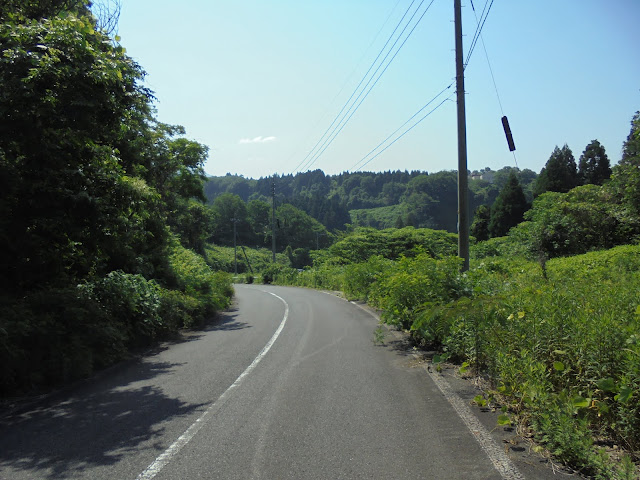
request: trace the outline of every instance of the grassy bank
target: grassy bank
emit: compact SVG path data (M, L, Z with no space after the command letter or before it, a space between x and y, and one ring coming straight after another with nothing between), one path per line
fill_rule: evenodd
M364 300L383 311L383 320L410 332L416 341L442 351L435 361L451 360L490 378L493 388L487 395L508 405L510 419L535 432L536 439L558 459L595 478L637 478L638 473L632 462L640 452L640 274L640 246L628 245L566 258L557 258L541 264L521 257L498 256L473 260L471 271L459 275L459 260L454 257L435 257L417 249L410 256L393 260L374 255L364 262L334 265L329 262L301 272L282 267L273 282L343 291L350 298Z

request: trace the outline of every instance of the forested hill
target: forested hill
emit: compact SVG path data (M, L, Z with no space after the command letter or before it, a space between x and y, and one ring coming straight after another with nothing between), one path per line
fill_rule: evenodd
M453 171L443 171L435 173L416 171L357 172L353 173L345 172L338 175L325 175L320 169L296 174L252 179L230 174L218 177L210 177L205 186L205 193L210 203L223 192L237 195L245 202L256 200L270 201L274 184L277 204L289 203L302 210L331 230L343 230L347 224L380 228L412 226L456 231L457 211L457 173ZM515 173L529 201L532 199L532 185L538 174L526 169L521 171L512 167L505 167L495 172L487 168L473 173L469 182L471 211L482 205L491 206L501 190L507 183L511 172Z

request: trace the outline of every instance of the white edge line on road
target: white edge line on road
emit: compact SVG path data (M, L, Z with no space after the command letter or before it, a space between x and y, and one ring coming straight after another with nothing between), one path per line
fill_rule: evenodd
M181 449L189 443L204 425L207 418L222 405L231 391L241 384L242 380L249 375L271 348L279 336L283 329L288 318L289 312L289 305L284 299L277 295L263 290L264 292L274 296L283 302L285 306L285 312L279 326L269 341L253 361L214 403L210 405L207 409L179 438L150 464L137 478L137 480L151 480L162 470Z
M505 480L526 480L506 454L497 446L490 433L481 423L468 406L453 390L445 378L438 374L431 372L428 368L424 368L433 381L476 439L485 453L489 458L495 468ZM355 302L350 302L375 318L379 320L378 316L366 308Z

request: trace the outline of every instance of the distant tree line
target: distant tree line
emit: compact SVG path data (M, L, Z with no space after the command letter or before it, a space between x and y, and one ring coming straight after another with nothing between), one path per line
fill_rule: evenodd
M235 175L209 178L204 190L210 202L225 194L233 194L249 205L266 209L271 202L271 191L275 188L277 205L291 204L317 221L329 231L343 231L349 226L383 228L411 226L457 232L457 174L454 170L431 173L418 171L346 172L336 175L325 175L320 169L297 174L249 179ZM522 221L534 198L547 191L566 192L577 186L589 184L601 185L611 177L611 166L604 147L595 139L585 149L577 162L568 146L556 147L539 175L528 169L505 167L495 172L485 167L469 183L469 196L472 215L472 233L479 241L504 235L514 226ZM251 239L252 243L259 244L256 230ZM259 221L256 229L264 231L264 221Z
M338 175L325 175L320 169L299 174L249 179L235 175L210 178L205 186L205 193L212 204L218 196L228 193L236 195L248 205L255 200L271 204L271 191L275 187L276 205L290 204L312 217L330 231L344 231L348 225L381 228L412 226L446 230L450 232L457 232L457 174L453 171L430 173L418 171L354 172L345 172ZM532 199L531 186L537 175L533 171L506 167L494 173L493 181L477 180L470 182L469 194L473 210L477 205L492 204L513 171Z

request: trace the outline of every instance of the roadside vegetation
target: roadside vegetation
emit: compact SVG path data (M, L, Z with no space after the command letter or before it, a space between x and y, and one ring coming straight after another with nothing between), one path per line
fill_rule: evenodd
M273 282L342 291L347 298L365 301L380 310L383 321L408 332L417 343L439 352L433 362L451 361L491 382L483 400L502 404L507 414L501 421L517 423L522 432L532 432L536 441L560 461L591 477L603 479L640 479L637 464L640 459L640 227L640 114L635 114L622 158L607 181L539 193L529 211L518 213L521 221L508 228L508 235L477 242L472 246L471 269L460 274L461 260L455 257L456 237L446 232L410 228L382 230L357 229L325 250L313 253L314 265L301 272L280 265ZM551 157L562 155L560 148Z
M8 1L0 4L0 265L0 397L29 393L85 377L163 339L175 337L181 328L195 328L229 305L234 281L275 283L343 291L348 298L362 300L381 310L383 321L409 333L416 342L438 352L433 362L449 361L490 380L485 401L504 404L507 422L515 422L561 461L594 478L639 479L640 436L640 113L636 113L620 161L612 168L603 146L593 139L576 161L568 146L556 147L540 173L509 167L470 173L473 243L470 271L463 273L457 253L456 172L358 172L327 176L321 170L254 180L232 175L206 179L203 169L209 148L187 138L183 127L160 123L155 117L153 93L143 86L144 71L104 27L113 20L96 18L86 0ZM272 262L272 227L276 234L276 262Z
M0 279L0 396L11 396L41 391L88 375L129 356L131 352L175 335L180 328L197 326L228 305L232 294L230 274L213 272L203 258L207 215L203 190L205 179L202 168L208 148L186 138L183 127L162 124L154 117L153 94L143 86L144 71L125 52L119 42L100 27L102 21L91 13L88 2L82 0L10 1L0 4L0 219L0 263L3 269Z

